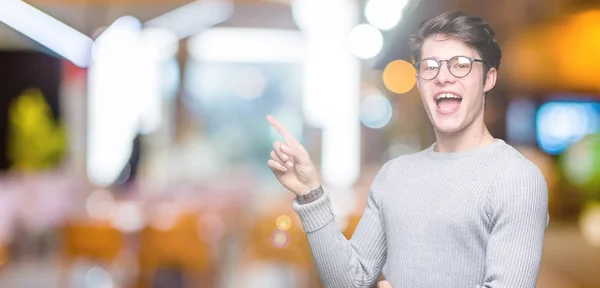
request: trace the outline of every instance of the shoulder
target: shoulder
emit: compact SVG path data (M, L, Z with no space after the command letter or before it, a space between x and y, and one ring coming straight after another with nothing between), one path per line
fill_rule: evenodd
M523 181L528 182L538 182L540 181L545 182L543 174L537 165L527 158L513 147L507 144L506 150L506 156L503 167L500 167L498 177L501 180L511 180L519 182Z
M545 179L540 169L532 162L511 146L508 146L505 160L495 176L490 192L489 199L493 213L497 217L504 215L517 215L529 219L533 218L538 219L547 226L549 221L548 210L548 187Z
M495 177L492 186L492 190L495 190L496 197L501 197L528 198L532 197L537 198L547 198L547 183L542 172L537 165L528 159L513 147L507 144L504 161L501 161L502 165L498 169L497 175Z

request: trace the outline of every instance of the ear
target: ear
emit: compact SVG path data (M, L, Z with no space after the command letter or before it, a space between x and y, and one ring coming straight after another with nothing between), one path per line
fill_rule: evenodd
M420 91L420 79L415 73L415 82L417 86L417 87Z
M492 89L495 85L497 77L497 69L493 67L489 69L486 76L485 83L483 88L483 92L486 93Z

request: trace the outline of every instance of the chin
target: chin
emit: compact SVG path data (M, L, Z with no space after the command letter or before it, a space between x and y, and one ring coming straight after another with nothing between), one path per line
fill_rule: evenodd
M438 132L445 134L454 134L462 130L461 127L444 127L436 126L435 129Z
M434 121L434 125L433 126L436 131L439 132L446 134L451 134L456 133L464 129L464 126L461 121L453 121L449 119L437 119L437 121Z

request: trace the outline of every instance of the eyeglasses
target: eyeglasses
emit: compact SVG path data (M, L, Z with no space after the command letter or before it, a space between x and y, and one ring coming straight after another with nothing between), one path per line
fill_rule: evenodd
M445 62L448 69L453 76L458 78L462 78L466 76L471 72L472 68L474 62L480 62L485 64L485 61L479 59L475 59L465 56L455 56L447 60L424 59L414 64L417 72L417 76L422 79L427 80L431 80L438 76L441 66L441 62Z

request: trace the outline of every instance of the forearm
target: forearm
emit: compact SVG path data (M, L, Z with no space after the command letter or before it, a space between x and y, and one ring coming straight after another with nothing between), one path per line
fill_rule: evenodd
M352 240L347 240L339 230L335 222L330 200L328 195L324 195L313 202L301 205L298 201L294 201L294 207L301 219L309 241L314 260L324 287L371 287L381 272L385 259L385 242L380 220L377 213L374 201L367 208L361 220L363 225L359 225Z
M307 234L311 248L313 258L323 285L327 288L332 287L338 287L342 288L353 287L371 287L376 280L375 271L381 271L382 267L367 264L368 260L361 258L353 245L352 241L347 240L339 231L334 220L321 229Z
M483 287L486 288L507 288L512 287L535 288L541 263L543 240L543 235L532 235L525 238L521 238L520 241L509 242L505 244L501 244L489 243L495 246L489 248L490 255L507 254L504 256L494 257L488 260L488 269ZM518 245L524 245L519 247Z

